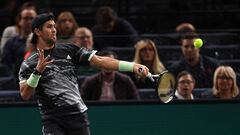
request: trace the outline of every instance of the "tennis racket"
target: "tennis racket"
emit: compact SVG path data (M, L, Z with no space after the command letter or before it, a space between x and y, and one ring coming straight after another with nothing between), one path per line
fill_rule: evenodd
M165 70L163 71L159 74L155 75L153 75L149 72L147 76L147 77L151 79L150 80L156 84L156 88L155 89L158 96L161 102L166 103L170 102L173 98L174 93L175 89L176 81L175 83L175 78L171 73L166 70Z

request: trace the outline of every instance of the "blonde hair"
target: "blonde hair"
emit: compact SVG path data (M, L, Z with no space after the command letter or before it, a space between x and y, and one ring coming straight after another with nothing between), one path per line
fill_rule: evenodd
M57 32L60 36L61 34L62 36L63 32L60 26L60 25L64 17L71 19L71 20L73 24L73 26L71 34L73 35L76 29L79 27L73 15L70 11L64 11L62 12L58 15L56 23Z
M213 84L214 82L213 87L213 95L217 96L219 93L219 89L217 85L217 78L219 75L223 75L229 77L231 77L233 81L233 86L231 90L231 94L233 98L234 97L238 96L239 92L239 91L236 80L236 76L235 71L231 68L233 67L227 66L219 66L215 71L214 73Z
M144 48L149 45L151 45L154 50L154 54L155 54L151 69L150 68L150 72L152 70L153 73L156 74L161 73L164 69L165 71L165 68L163 64L161 63L158 53L157 49L154 42L152 40L148 39L144 39L139 41L135 44L136 51L135 49L135 56L133 61L136 63L143 64L144 66L144 64L140 55L140 50Z

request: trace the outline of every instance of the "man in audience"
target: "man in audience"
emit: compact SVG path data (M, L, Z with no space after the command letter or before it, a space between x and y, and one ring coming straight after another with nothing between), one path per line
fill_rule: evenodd
M97 23L92 29L93 34L95 38L94 37L95 43L95 47L97 50L101 50L107 47L111 46L124 47L128 46L132 46L139 40L139 36L137 32L130 23L126 20L117 16L113 9L109 7L100 7L97 11L96 15L96 19Z
M192 75L188 72L187 71L183 71L179 73L177 77L177 88L175 92L174 99L185 100L193 100L195 98L192 93L195 85L195 80Z
M36 17L37 13L36 14L36 9L32 7L27 7L29 8L25 8L19 13L20 15L20 19L19 24L21 28L18 36L16 36L8 40L5 45L3 51L2 63L8 66L9 69L13 71L14 75L16 78L16 83L18 86L18 75L19 69L21 64L24 59L26 44L27 39L31 32L32 27L31 26L32 20Z
M84 47L89 49L93 49L93 38L91 30L87 29L89 28L83 27L79 27L79 28L75 30L73 41L74 44L79 46L80 47Z
M177 75L177 74L184 70L186 70L191 73L196 80L196 88L211 88L213 84L212 77L213 79L213 74L215 70L218 66L219 65L218 61L212 58L206 56L200 55L200 50L199 48L195 48L193 44L195 39L199 37L198 36L196 33L190 32L184 35L181 40L181 48L183 56L180 60L174 63L169 67L169 71L173 73L176 77Z
M94 45L92 32L88 28L84 27L81 27L77 29L76 30L74 34L73 43L78 46L81 47L82 47L92 50ZM90 66L80 66L78 70L78 75L82 77L80 78L79 79L79 84L80 86L83 80L84 80L85 76L92 75L100 71L100 70L94 67Z
M95 100L106 101L125 100L130 100L139 99L139 94L132 80L126 75L122 73L120 73L116 71L112 71L102 70L101 72L91 76L84 81L81 88L82 96L84 100ZM116 54L110 51L104 51L98 54L101 56L105 56L113 58L116 58Z

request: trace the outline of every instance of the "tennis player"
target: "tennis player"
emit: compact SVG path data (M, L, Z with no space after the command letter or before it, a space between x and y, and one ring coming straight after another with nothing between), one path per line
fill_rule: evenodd
M108 70L116 70L129 72L133 72L142 77L146 77L149 69L143 65L118 60L107 57L103 57L95 55L96 51L78 47L77 45L69 44L56 45L56 31L53 13L45 13L37 16L32 23L33 37L32 42L36 48L36 51L26 60L22 63L19 74L20 84L20 92L23 99L28 100L34 93L37 100L43 124L43 130L42 128L43 135L90 135L89 127L89 123L87 115L87 108L80 95L77 80L76 70L82 65L87 64ZM141 67L144 72L138 72Z

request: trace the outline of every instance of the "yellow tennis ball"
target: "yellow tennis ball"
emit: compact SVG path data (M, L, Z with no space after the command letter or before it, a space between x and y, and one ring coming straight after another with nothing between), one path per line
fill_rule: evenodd
M198 38L194 40L194 46L197 48L201 48L203 44L203 40L200 38Z

